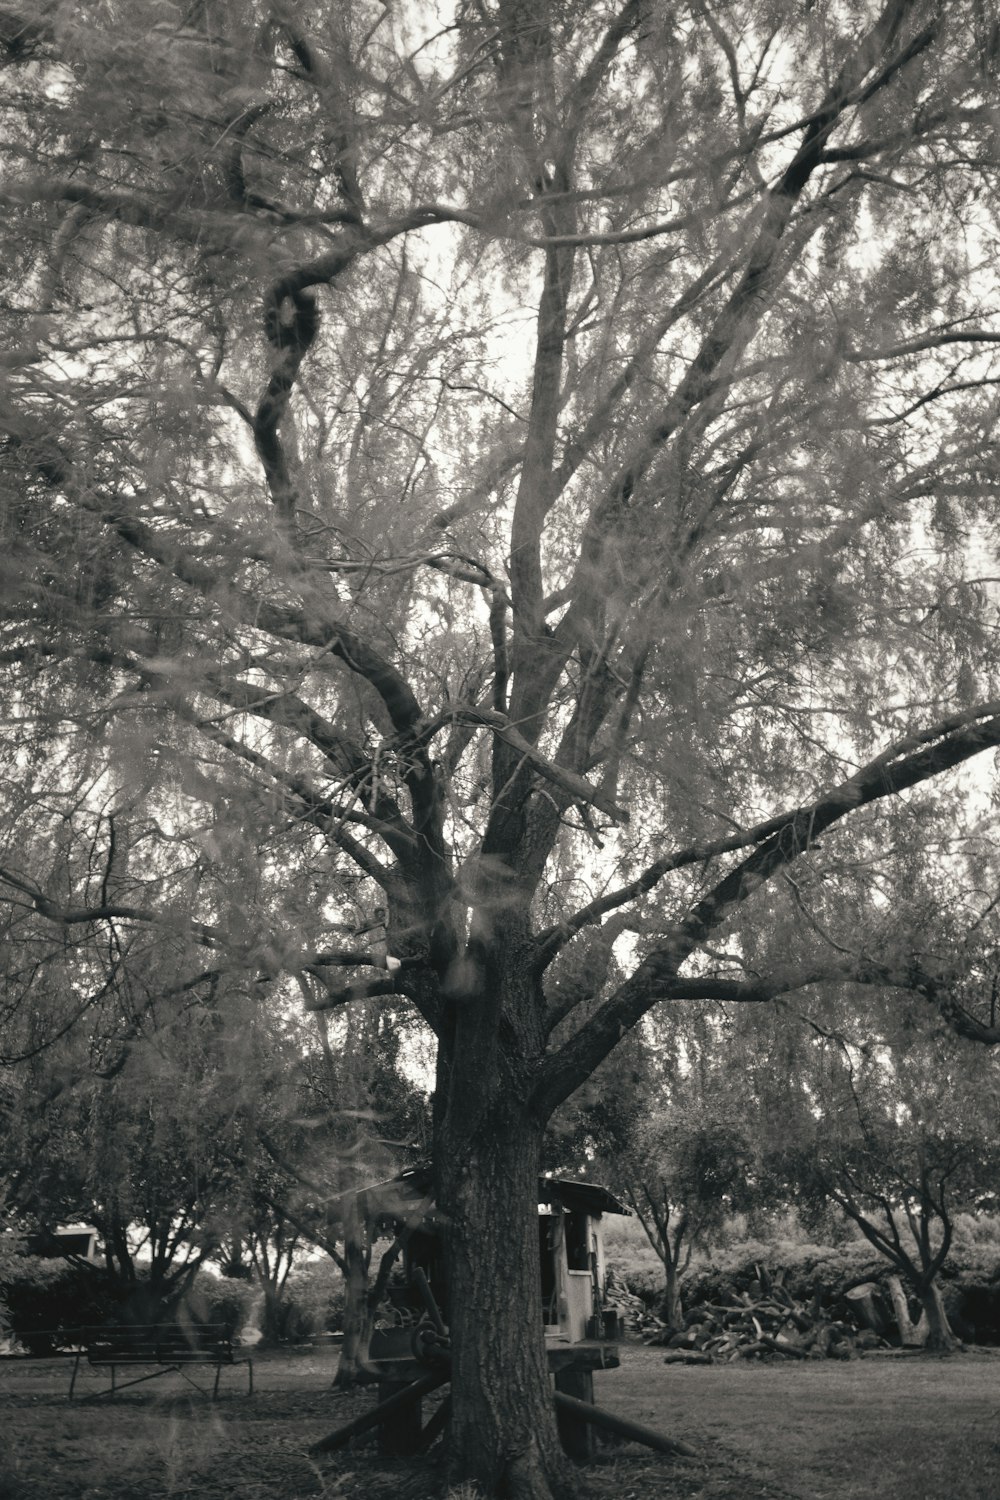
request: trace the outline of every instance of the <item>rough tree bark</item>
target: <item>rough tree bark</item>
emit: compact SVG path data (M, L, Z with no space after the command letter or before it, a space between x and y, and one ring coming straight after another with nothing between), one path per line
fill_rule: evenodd
M334 1387L350 1387L356 1385L363 1375L372 1371L368 1358L374 1315L369 1299L369 1276L370 1256L358 1218L356 1202L349 1194L345 1200L343 1271L345 1298L343 1321L343 1340Z
M935 1281L918 1293L922 1307L922 1311L919 1326L926 1325L926 1347L931 1350L942 1352L948 1352L959 1347L959 1341L950 1326L939 1287Z
M949 1352L960 1345L949 1324L941 1293L936 1281L914 1288L921 1305L921 1315L915 1324L910 1314L908 1300L899 1275L892 1274L887 1281L894 1312L903 1347L922 1347L939 1352Z
M546 1500L551 1494L571 1494L572 1488L559 1444L543 1340L536 1203L543 1126L513 1089L507 1099L499 1098L473 1123L456 1108L441 1133L438 1150L438 1198L447 1222L449 1317L453 1351L452 1420L449 1463L453 1476L478 1482L485 1494L507 1494L514 1500Z

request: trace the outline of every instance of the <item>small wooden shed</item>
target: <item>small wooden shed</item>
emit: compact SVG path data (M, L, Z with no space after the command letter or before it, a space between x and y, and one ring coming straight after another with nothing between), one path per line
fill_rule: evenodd
M630 1211L605 1188L596 1184L544 1176L539 1183L539 1237L543 1308L546 1333L572 1343L588 1338L617 1337L617 1319L606 1317L606 1289L607 1269L603 1235L603 1219L606 1214L628 1215Z
M27 1247L30 1254L49 1259L64 1257L84 1260L94 1266L103 1265L103 1258L98 1230L93 1226L81 1222L56 1227L28 1237Z
M606 1189L593 1183L543 1176L539 1181L537 1209L541 1287L545 1332L550 1340L572 1344L588 1339L617 1338L617 1322L614 1312L606 1309L606 1264L602 1226L605 1214L629 1215L630 1211ZM409 1232L402 1260L408 1284L415 1266L424 1270L438 1305L447 1310L448 1300L443 1238L444 1226L432 1201L430 1169L420 1166L407 1169L395 1178L366 1187L357 1194L359 1215L371 1232L398 1233L405 1227Z

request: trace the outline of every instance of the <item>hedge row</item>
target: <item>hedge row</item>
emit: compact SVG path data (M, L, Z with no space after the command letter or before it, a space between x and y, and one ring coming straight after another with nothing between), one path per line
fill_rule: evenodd
M223 1279L201 1271L180 1301L158 1299L143 1279L126 1288L99 1268L25 1255L5 1256L0 1263L0 1341L11 1339L32 1354L47 1354L61 1345L72 1330L82 1327L135 1322L169 1322L179 1317L223 1325L233 1338L256 1316L263 1323L263 1295L256 1283ZM292 1342L341 1326L343 1296L341 1276L332 1263L314 1262L294 1272L270 1312L268 1336Z

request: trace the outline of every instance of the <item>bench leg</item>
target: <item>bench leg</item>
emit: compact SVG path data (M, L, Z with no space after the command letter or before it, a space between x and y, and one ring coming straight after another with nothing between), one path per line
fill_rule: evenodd
M217 1399L218 1395L221 1370L221 1364L217 1364L213 1389L213 1400Z
M69 1391L69 1399L72 1400L73 1398L75 1384L79 1368L82 1352L77 1352L75 1359L71 1379Z

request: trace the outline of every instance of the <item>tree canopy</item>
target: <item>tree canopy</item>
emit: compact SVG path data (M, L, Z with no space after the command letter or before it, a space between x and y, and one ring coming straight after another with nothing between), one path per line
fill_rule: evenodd
M504 1309L491 1304L497 1222L528 1213L544 1121L654 1004L702 999L762 1003L831 979L916 991L968 1040L1000 1041L995 1006L970 982L970 945L996 888L947 912L957 941L933 957L921 943L853 944L815 917L809 883L842 889L871 934L902 871L960 859L990 868L989 770L973 771L1000 742L996 655L998 25L978 0L815 1L471 0L400 5L352 0L90 0L71 6L0 4L3 131L2 438L3 889L12 1057L83 1016L107 1038L144 1032L143 1005L114 1008L115 974L158 933L176 952L154 985L166 1003L235 975L265 1002L302 986L315 1009L388 994L409 1001L436 1036L435 1151L459 1302L506 1329L491 1357L462 1310L454 1311L454 1472L544 1496L557 1481L541 1347L517 1354L512 1305L533 1306L531 1235L508 1260ZM593 974L572 954L597 929Z

